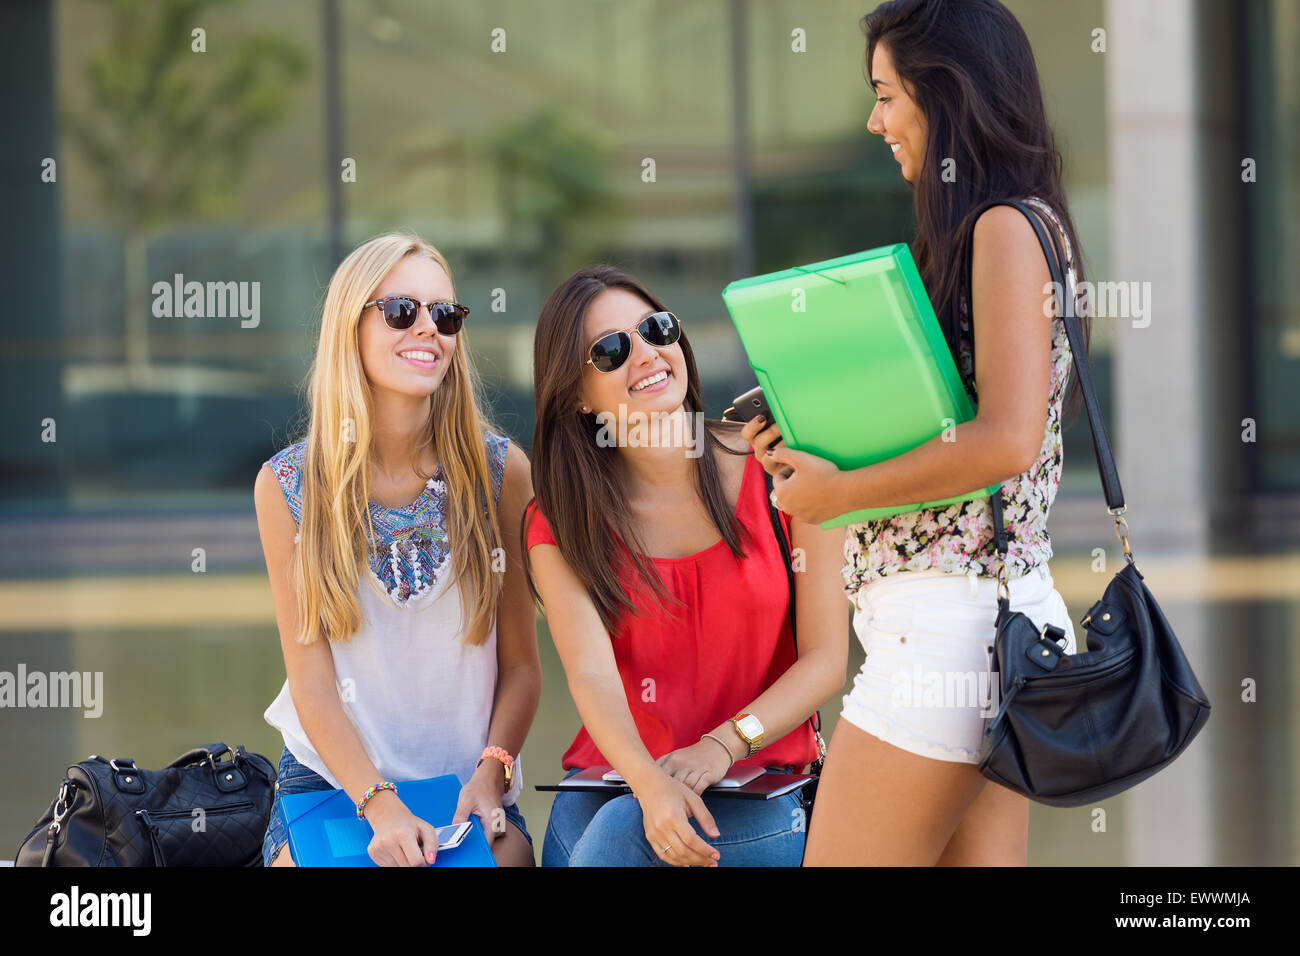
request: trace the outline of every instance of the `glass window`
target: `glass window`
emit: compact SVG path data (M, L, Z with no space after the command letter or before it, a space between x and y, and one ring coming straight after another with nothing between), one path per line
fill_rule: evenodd
M1253 402L1256 420L1257 490L1272 492L1300 491L1300 275L1295 266L1300 260L1300 158L1300 73L1294 53L1300 46L1300 7L1287 0L1245 4L1241 9L1249 19L1249 94L1244 105L1249 111L1249 131L1253 178L1244 189L1250 226L1249 287L1253 296Z

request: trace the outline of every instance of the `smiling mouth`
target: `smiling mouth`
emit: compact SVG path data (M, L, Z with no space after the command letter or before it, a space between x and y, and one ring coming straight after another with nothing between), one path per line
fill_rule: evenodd
M647 389L654 390L656 386L665 383L672 374L667 370L661 370L661 371L640 381L629 389L630 392L636 393Z
M407 350L398 354L404 359L420 368L429 369L436 367L438 359L435 353L425 350Z

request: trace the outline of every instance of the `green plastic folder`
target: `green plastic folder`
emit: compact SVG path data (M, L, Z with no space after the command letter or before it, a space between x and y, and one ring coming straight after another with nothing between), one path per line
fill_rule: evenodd
M896 457L975 415L907 245L896 244L731 283L721 294L787 446L827 459L847 471ZM950 498L902 506L862 509L821 524L828 529L990 495L999 485Z

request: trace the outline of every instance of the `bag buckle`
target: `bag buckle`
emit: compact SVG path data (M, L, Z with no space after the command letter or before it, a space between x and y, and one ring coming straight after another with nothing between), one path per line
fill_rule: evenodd
M237 753L226 746L225 749L214 752L205 748L203 751L206 756L206 761L214 772L217 773L217 763L222 756L229 755L230 759L226 764L233 764L237 762Z
M140 794L144 792L145 785L144 780L134 762L133 758L116 758L109 761L110 766L113 771L113 782L118 791L127 793Z
M1068 636L1063 629L1050 624L1046 624L1040 629L1039 638L1040 642L1060 644L1062 652L1068 645ZM1061 635L1059 638L1048 640L1046 632L1050 629L1060 631Z
M1054 652L1063 657L1066 656L1066 648L1068 644L1068 636L1063 629L1051 624L1046 624L1040 629L1037 644L1042 646L1041 656L1045 658L1050 656ZM1049 638L1048 630L1057 631L1061 637Z
M246 778L239 768L240 751L225 747L225 749L215 752L205 750L207 757L207 762L211 769L214 781L218 789L224 792L233 792L243 788L246 784ZM221 762L218 758L228 754L231 759Z

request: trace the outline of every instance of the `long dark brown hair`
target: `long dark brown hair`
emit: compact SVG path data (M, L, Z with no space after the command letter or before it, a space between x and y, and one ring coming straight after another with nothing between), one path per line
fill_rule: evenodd
M996 0L889 0L862 18L868 78L877 43L886 43L896 72L928 123L925 157L912 188L918 229L911 251L955 359L958 355L959 298L965 284L964 261L974 219L987 200L1041 197L1057 214L1073 248L1076 280L1083 281L1082 253L1062 184L1062 161L1046 118L1038 71L1028 38L1012 13ZM1071 414L1077 415L1080 391L1076 377L1068 401ZM941 174L949 158L956 178L945 182ZM1090 321L1080 316L1086 342L1090 335Z
M546 519L562 556L585 586L607 630L613 631L622 609L639 613L619 582L619 571L631 560L633 571L662 604L674 600L643 549L624 506L627 496L617 463L618 448L597 445L598 423L595 412L582 414L577 407L581 379L588 354L583 325L587 307L602 291L616 287L635 294L657 311L667 307L634 277L612 266L598 265L579 270L560 283L541 309L534 342L535 424L531 448L531 470L536 502ZM696 489L712 520L733 555L742 559L744 528L737 522L723 489L715 452L741 455L749 452L732 450L717 438L713 431L742 427L731 422L707 421L703 437L695 433L696 414L704 408L694 355L684 328L679 339L687 370L687 389L683 404L693 444L704 440L704 452L696 460ZM524 563L530 594L540 603L525 542ZM531 509L526 507L519 540L526 542ZM619 549L614 533L627 545Z

